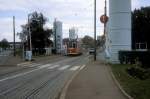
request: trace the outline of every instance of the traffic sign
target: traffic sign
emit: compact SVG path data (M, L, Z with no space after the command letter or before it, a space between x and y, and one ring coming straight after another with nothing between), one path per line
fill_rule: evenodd
M107 23L108 21L108 16L104 15L103 15L100 17L100 21L103 23Z

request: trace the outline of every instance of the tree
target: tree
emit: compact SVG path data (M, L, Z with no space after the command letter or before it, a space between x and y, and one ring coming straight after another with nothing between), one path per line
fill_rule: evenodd
M150 48L150 39L149 41L150 33L150 7L143 7L140 9L135 9L132 13L132 48L134 49L136 48L135 44L136 46L136 43L147 43L148 47L149 50Z
M94 39L91 37L87 35L82 39L83 44L88 47L94 47Z
M105 43L105 36L103 35L99 37L99 39L98 37L96 41L96 45L100 47L104 47Z
M44 17L42 13L41 13L34 12L30 14L29 19L29 25L28 23L24 25L20 26L22 27L22 29L21 33L17 33L20 35L20 39L23 41L25 41L26 45L30 46L29 45L29 28L30 30L31 36L32 48L35 53L35 50L41 53L41 50L44 50L45 47L48 47L52 45L52 41L49 39L51 36L53 32L52 33L52 29L44 28L45 23L46 25L47 19L45 16Z
M8 43L7 39L3 38L5 39L2 39L0 43L0 48L1 46L4 50L5 49L9 47L9 43Z

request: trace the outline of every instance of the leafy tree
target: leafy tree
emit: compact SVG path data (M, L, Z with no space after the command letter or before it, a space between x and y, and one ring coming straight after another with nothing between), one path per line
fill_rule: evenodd
M132 48L134 49L136 48L135 44L136 46L136 43L147 43L148 45L148 49L150 49L150 38L149 40L150 34L150 7L143 7L140 9L135 9L132 13Z
M1 42L0 40L0 42L0 49L2 45Z
M2 39L0 43L0 47L4 48L5 49L9 47L9 43L8 43L7 39L3 38L5 39Z
M49 39L51 36L53 32L52 33L52 29L44 28L45 23L46 25L47 19L45 16L44 17L42 13L41 13L34 12L30 14L29 19L29 25L28 23L24 25L20 26L22 27L22 29L21 33L18 33L20 37L21 40L24 41L25 41L26 45L29 45L29 30L30 28L31 38L31 39L33 51L35 51L35 50L39 52L40 51L44 49L46 47L48 47L52 45L52 41Z
M105 42L105 36L103 35L102 37L101 35L99 39L97 39L96 44L97 46L102 47L104 46Z
M94 47L94 39L91 37L87 35L82 39L83 44L87 46L88 47Z

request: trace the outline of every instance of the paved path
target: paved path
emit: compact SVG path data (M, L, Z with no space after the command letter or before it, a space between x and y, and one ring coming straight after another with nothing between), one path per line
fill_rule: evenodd
M107 67L103 64L99 62L90 62L87 66L87 67L82 70L75 78L70 85L67 92L66 97L65 99L126 99L122 93L120 91L114 82L109 72L108 67Z

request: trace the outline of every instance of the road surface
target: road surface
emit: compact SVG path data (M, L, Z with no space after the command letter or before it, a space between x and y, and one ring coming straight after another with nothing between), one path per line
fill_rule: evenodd
M88 56L82 56L84 55L77 57L66 57L55 59L55 61L50 61L52 62L47 61L43 62L35 63L28 65L24 65L22 66L27 66L28 68L12 72L1 75L0 76L0 99L55 99L58 95L62 89L64 85L73 74L74 72L83 67L88 60Z

